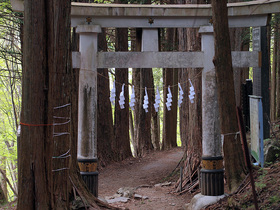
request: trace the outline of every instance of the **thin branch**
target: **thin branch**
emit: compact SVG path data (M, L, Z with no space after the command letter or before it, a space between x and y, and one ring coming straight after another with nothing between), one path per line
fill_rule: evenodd
M6 181L15 195L16 195L17 198L18 196L18 194L17 193L11 184L5 173L2 169L0 169L0 173L4 176L3 177Z

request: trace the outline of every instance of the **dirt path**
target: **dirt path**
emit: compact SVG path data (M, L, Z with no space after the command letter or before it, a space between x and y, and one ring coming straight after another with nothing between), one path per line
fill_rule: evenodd
M173 189L173 182L171 186L153 186L156 184L164 182L166 177L172 172L179 162L183 155L183 152L179 147L168 151L158 152L153 152L141 159L132 159L126 160L120 163L115 163L106 167L104 170L100 171L99 180L99 197L103 198L114 195L118 189L126 187L133 188L135 189L135 193L143 196L147 196L147 199L136 199L132 197L127 203L118 202L111 204L114 206L132 209L141 209L145 210L154 209L177 209L182 209L182 206L187 203L190 199L189 195L178 196L170 193Z

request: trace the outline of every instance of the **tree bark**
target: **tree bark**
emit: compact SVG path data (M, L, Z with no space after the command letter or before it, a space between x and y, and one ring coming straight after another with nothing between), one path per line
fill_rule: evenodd
M70 103L71 67L70 44L70 17L71 1L48 1L40 0L35 2L26 0L24 3L25 12L24 17L24 25L23 90L21 120L21 139L19 142L19 186L18 209L69 209L69 158L59 158L62 154L67 153L71 146L70 129ZM68 133L64 135L56 135L56 133L60 134L64 132Z
M276 35L280 33L279 32L277 25L277 18L276 21L274 31L274 38L273 55L272 65L271 78L271 96L270 101L271 107L270 105L271 113L271 117L270 115L271 121L275 121L276 115L276 84L277 60L280 59L276 56L280 54L276 53L280 50L278 50L279 41L276 37L278 36Z
M189 139L189 123L188 125L189 119L189 97L188 99L189 91L189 83L185 81L189 80L188 79L188 70L186 69L179 69L179 81L181 84L184 94L184 99L181 105L182 109L179 109L179 116L180 122L179 127L180 125L180 135L182 146L185 152L187 152ZM179 28L178 31L179 51L187 51L187 43L186 30L188 29L183 28Z
M48 109L47 111L48 117L48 124L53 123L52 127L48 126L47 140L50 144L50 147L46 146L46 153L51 155L52 163L52 171L48 171L50 177L52 175L52 181L49 187L52 191L52 200L54 209L68 209L69 205L70 183L69 179L65 179L65 177L69 177L70 158L58 158L60 156L67 153L71 154L71 124L67 119L71 119L71 86L72 82L71 73L72 69L71 48L70 19L71 3L67 0L61 1L53 0L49 0L46 5L47 5L46 19L47 21L47 38L46 36L47 46L46 56L47 64L47 73L48 97L46 104Z
M136 156L142 156L146 153L153 149L151 137L151 119L152 113L154 88L153 81L153 74L151 68L142 69L144 68L133 69L133 84L135 88L135 94L136 104L134 114L134 144L134 148ZM142 29L136 29L136 51L141 51L142 33ZM145 86L147 89L149 104L148 111L147 114L143 108L143 103L145 92Z
M276 70L275 75L276 73L275 83L276 81L276 108L276 112L275 120L276 120L280 119L280 49L280 45L279 36L280 32L279 25L280 27L279 21L280 23L280 19L279 15L276 15L276 29L275 33L277 37L275 40L276 48L277 48L276 53L275 62Z
M114 137L112 111L111 103L109 99L110 95L108 69L97 69L98 73L97 77L98 103L98 109L97 120L98 124L97 129L97 145L98 159L99 165L104 166L108 163L114 159L114 154L112 148ZM107 51L106 30L102 28L102 33L98 35L98 39L99 51Z
M249 32L250 34L249 28L230 28L229 31L230 35L231 47L232 51L249 51ZM236 102L236 106L241 106L242 102L242 95L241 88L242 84L246 82L246 79L250 78L249 77L249 68L245 67L247 68L233 68L234 82L234 86ZM241 2L241 0L229 0L228 3L239 2Z
M137 136L136 136L138 143L138 150L137 152L138 156L142 156L146 153L147 153L154 148L153 147L151 139L151 123L152 101L152 92L151 90L153 89L151 80L153 79L152 74L152 69L142 69L144 68L140 69L140 101L138 105L139 105L139 122L138 120L139 124L137 126ZM148 112L145 112L144 107L143 109L143 104L145 93L145 88L147 88L147 91L149 103Z
M25 12L24 17L24 33L23 66L22 103L21 122L28 124L49 124L48 120L46 116L47 112L48 84L48 74L46 54L47 49L46 34L46 9L44 0L40 0L35 3L31 1L24 1ZM51 168L51 154L46 154L46 150L52 143L47 137L47 126L26 126L22 125L21 132L21 141L19 141L18 156L19 154L19 188L18 209L37 209L39 206L42 209L51 209L52 205L51 196L51 190L48 182L52 183Z
M183 162L184 172L183 177L185 185L184 187L187 189L187 184L191 183L197 180L198 175L197 170L200 164L202 149L202 103L201 105L202 97L202 84L201 73L202 69L197 69L188 68L184 69L180 69L179 74L179 81L181 85L184 92L184 97L183 102L180 109L180 133L181 137L182 145L184 149L184 164ZM179 43L179 51L201 51L201 38L199 34L197 29L185 28L187 29L178 29ZM193 85L195 90L195 94L194 103L190 103L188 96L190 87L189 78ZM183 3L190 3L197 4L206 3L205 0L194 1L188 0ZM177 191L180 191L179 181L177 184ZM189 178L193 175L191 179Z
M164 100L163 109L163 132L162 145L162 149L166 150L177 146L177 108L178 110L177 103L178 87L176 81L178 82L178 71L174 69L168 68L164 69L163 68L164 74L164 81L163 102ZM167 41L164 46L164 50L167 51L172 51L176 50L175 45L175 29L167 29L166 36L166 41ZM165 104L167 100L168 89L169 85L172 95L172 104L171 109L169 112L167 109L166 104Z
M116 95L115 110L115 116L114 120L115 120L114 126L115 140L115 145L114 149L118 154L118 160L122 160L128 157L132 156L130 147L129 130L129 108L128 103L129 99L128 95L128 69L122 68L120 69L116 69L115 77L116 85L116 91L117 97ZM116 29L116 51L128 51L128 29ZM119 95L122 90L122 84L125 84L124 88L124 92L125 100L126 104L124 109L121 109L118 102L119 100Z
M213 62L215 66L218 90L218 97L220 120L221 134L224 135L224 155L226 174L227 181L229 190L232 192L239 186L245 176L245 170L244 159L239 135L235 138L235 133L239 131L235 108L236 103L234 95L234 86L231 53L230 41L227 17L227 5L225 1L212 0L213 28L214 26L215 55ZM232 133L234 133L234 135L228 135Z
M27 0L24 3L25 12L24 19L23 80L23 88L21 122L21 138L18 145L19 157L19 192L17 208L26 210L41 209L69 209L69 195L72 190L72 186L79 186L75 189L80 192L79 194L87 198L89 204L96 209L99 209L96 203L107 206L89 194L81 180L78 172L77 161L77 114L78 100L77 96L78 84L78 71L72 71L71 64L70 37L70 16L71 2L54 0L48 1L40 0L35 2Z
M194 87L195 91L195 96L193 105L190 101L188 106L189 110L188 129L189 142L188 140L188 148L189 154L195 153L200 160L202 149L202 126L201 128L202 122L202 103L201 105L202 97L202 82L201 73L202 69L192 69L188 68L188 78L192 83ZM187 51L201 51L201 38L199 34L197 29L187 29ZM189 96L189 88L186 92L185 98ZM200 1L196 3L203 3Z
M276 120L280 119L280 50L278 50L277 53L277 69L276 86L277 90L276 91L276 108L277 106L276 113ZM278 40L277 42L278 46L276 47L279 47L280 46L279 43L280 43Z

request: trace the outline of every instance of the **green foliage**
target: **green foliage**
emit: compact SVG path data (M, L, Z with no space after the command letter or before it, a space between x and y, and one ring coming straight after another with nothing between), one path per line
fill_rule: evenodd
M17 178L16 174L17 168L16 169L17 153L17 127L19 123L19 119L21 92L21 56L20 33L22 25L22 14L13 12L9 1L1 1L0 4L0 73L0 158L0 168L4 171L6 171L6 175L12 184L16 187ZM13 195L8 187L10 201L13 197Z
M280 36L277 31L278 27L279 29L280 15L278 14L274 14L274 16L273 14L270 22L272 35L272 37L273 35L275 39L279 39L279 35Z
M255 184L256 187L258 192L260 192L266 187L265 178L265 177L268 172L262 168L260 168L258 172L259 175L258 180Z
M271 197L270 196L269 200L272 204L275 203L280 203L280 199L279 195L275 195Z

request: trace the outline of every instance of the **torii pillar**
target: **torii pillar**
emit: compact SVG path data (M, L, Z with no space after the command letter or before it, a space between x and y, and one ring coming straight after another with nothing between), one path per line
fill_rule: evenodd
M98 37L98 33L101 33L101 27L98 25L79 25L75 31L81 35L79 39L80 43L79 47L80 49L81 64L80 62L79 86L78 119L78 147L77 156L81 175L87 186L92 193L97 197L98 195L98 183L97 160L97 75L96 60L98 45L97 39Z
M202 72L202 125L203 129L202 134L202 167L200 175L200 180L201 194L209 196L218 196L224 194L224 173L222 151L222 145L220 131L219 112L217 91L215 69L213 62L214 54L214 41L213 26L204 26L199 28L199 33L201 33L201 40L202 50L204 53L204 68Z

